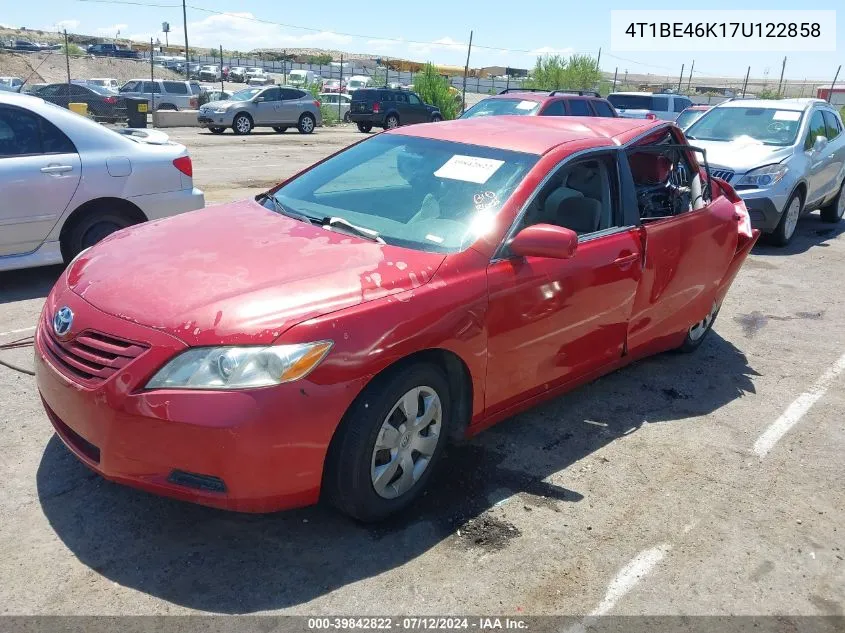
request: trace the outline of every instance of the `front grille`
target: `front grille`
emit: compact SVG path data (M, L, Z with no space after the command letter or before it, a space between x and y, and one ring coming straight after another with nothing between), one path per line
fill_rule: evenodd
M85 330L71 340L63 341L57 338L49 325L42 324L42 338L44 346L53 365L68 377L87 386L99 385L144 352L149 346L91 330Z
M735 172L731 170L725 169L711 169L711 174L715 177L719 178L727 182L731 180L735 174Z

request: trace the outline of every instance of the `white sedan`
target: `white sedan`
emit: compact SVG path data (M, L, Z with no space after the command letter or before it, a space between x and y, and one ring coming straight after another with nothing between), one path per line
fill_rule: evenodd
M203 192L193 187L191 160L185 147L169 141L164 133L142 130L117 132L36 97L0 91L0 260L0 271L67 262L81 251L121 228L144 221L158 219L201 208L205 205Z

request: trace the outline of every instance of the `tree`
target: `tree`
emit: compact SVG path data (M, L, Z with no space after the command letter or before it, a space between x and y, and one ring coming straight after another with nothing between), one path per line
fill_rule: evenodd
M419 72L415 74L413 84L415 91L425 103L438 107L444 119L454 119L460 112L460 94L452 91L447 79L439 74L435 68L429 63Z
M530 78L523 82L523 87L536 88L547 90L567 89L572 90L595 90L601 79L601 73L597 65L597 60L588 55L573 54L567 59L560 55L542 56L538 58Z

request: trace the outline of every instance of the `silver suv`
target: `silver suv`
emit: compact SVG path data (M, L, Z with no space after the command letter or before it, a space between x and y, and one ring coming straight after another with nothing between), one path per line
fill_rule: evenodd
M672 93L633 92L616 92L608 95L607 99L614 107L622 118L676 120L683 110L693 105L691 100L683 95Z
M235 134L249 134L254 127L272 127L276 132L283 133L290 127L296 127L300 133L309 134L317 127L323 125L319 102L315 100L311 94L303 90L287 87L270 86L245 88L235 93L229 100L212 102L202 106L199 111L198 118L200 126L208 128L212 133L220 134L229 126Z
M141 79L133 79L125 83L119 90L120 94L125 97L147 98L148 106L151 110L195 110L198 105L198 97L200 93L199 83L194 81L159 80Z
M713 174L729 182L746 203L754 226L769 234L774 243L784 246L792 239L799 217L817 209L821 209L821 220L838 223L845 212L845 195L842 190L845 179L845 136L840 115L827 103L818 99L783 99L779 100L740 100L727 102L712 108L686 130L685 134L696 146L704 149Z

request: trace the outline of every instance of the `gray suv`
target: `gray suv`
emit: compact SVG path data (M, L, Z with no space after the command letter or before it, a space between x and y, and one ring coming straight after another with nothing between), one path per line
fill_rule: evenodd
M821 220L837 223L845 213L845 134L840 116L832 106L820 99L782 99L778 100L739 100L723 103L708 111L684 132L695 146L705 149L712 174L729 182L743 199L750 213L752 225L768 234L775 244L785 246L792 239L799 217L820 208Z
M198 119L200 126L208 128L212 133L220 134L229 126L235 134L249 134L254 127L272 127L277 133L283 133L290 127L296 127L300 133L309 134L317 127L322 125L320 105L309 92L289 87L268 86L246 88L235 93L229 100L212 102L204 105L199 110Z
M200 93L199 83L195 81L133 79L125 83L119 90L121 96L130 97L147 98L148 106L151 110L195 110L198 106L198 97Z

